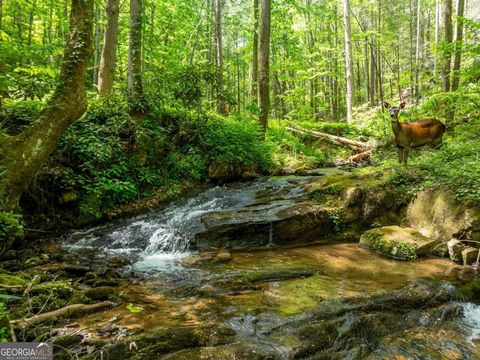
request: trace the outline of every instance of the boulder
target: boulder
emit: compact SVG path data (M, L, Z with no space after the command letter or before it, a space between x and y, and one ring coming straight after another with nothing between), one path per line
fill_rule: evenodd
M360 239L360 245L369 249L374 250L387 256L398 259L413 259L431 253L439 243L438 241L424 236L413 228L394 226L387 226L370 230L364 233Z
M465 265L471 265L475 263L477 261L478 257L479 249L469 246L467 246L461 253L464 266Z
M243 164L239 161L234 161L229 163L213 161L209 166L208 171L208 176L211 180L222 183L235 181L242 180L247 180L255 178L255 167L248 167Z
M114 293L114 288L113 288L109 286L101 286L94 288L90 289L85 292L85 295L94 300L107 300L110 295Z
M455 238L450 239L447 244L450 259L456 262L462 262L462 253L465 248L465 245L459 240Z
M407 221L410 227L414 228L425 236L441 240L446 241L462 234L468 237L480 237L480 210L471 203L461 203L456 200L454 194L450 191L441 188L434 190L426 190L419 193L414 201L408 206L407 213Z

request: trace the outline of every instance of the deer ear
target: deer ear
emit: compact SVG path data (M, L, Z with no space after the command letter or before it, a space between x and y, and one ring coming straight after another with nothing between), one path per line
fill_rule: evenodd
M384 102L383 105L386 109L390 108L391 107L389 103L388 102Z
M403 109L405 107L406 103L405 102L401 102L400 104L400 108Z

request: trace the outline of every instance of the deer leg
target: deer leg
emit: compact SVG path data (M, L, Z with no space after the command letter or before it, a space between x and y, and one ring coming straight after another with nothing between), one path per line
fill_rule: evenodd
M404 147L403 152L403 157L404 165L407 166L408 157L410 149L410 146L406 147Z
M402 164L403 160L404 148L400 146L397 145L397 151L399 159L399 163Z

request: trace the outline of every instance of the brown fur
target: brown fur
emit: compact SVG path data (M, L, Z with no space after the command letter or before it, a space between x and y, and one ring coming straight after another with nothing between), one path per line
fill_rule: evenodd
M384 103L385 108L389 109L392 120L392 129L394 134L395 142L398 148L399 162L407 164L409 149L428 145L433 148L439 147L442 143L443 134L445 133L446 128L444 124L438 120L433 118L411 123L400 123L398 120L398 112L404 107L405 103L401 103L399 107L392 107L389 103Z

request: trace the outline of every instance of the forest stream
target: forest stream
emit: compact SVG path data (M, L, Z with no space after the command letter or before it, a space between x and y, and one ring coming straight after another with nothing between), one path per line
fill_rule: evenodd
M253 182L211 188L139 217L73 233L64 244L73 258L89 258L91 263L100 263L114 259L129 259L121 271L132 281L117 290L127 301L107 311L86 316L79 321L80 329L98 338L112 337L121 341L105 352L113 359L119 346L142 334L137 342L143 344L140 354L157 354L169 359L221 358L298 359L308 358L437 359L479 359L480 333L480 307L455 297L455 287L469 281L470 275L449 259L429 257L412 262L394 260L377 254L350 242L330 242L326 239L308 244L297 244L294 238L289 245L277 246L273 230L269 234L268 245L254 250L243 246L236 250L198 250L195 239L206 230L209 216L229 215L241 222L245 219L244 213L253 210L262 216L262 220L275 221L277 214L303 197L306 184L317 181L318 176L288 176L261 179ZM169 333L168 346L157 348L152 338ZM209 340L194 341L195 336L188 334L199 330L217 335L205 335ZM177 331L183 337L182 344L171 344ZM196 344L188 343L189 335Z

